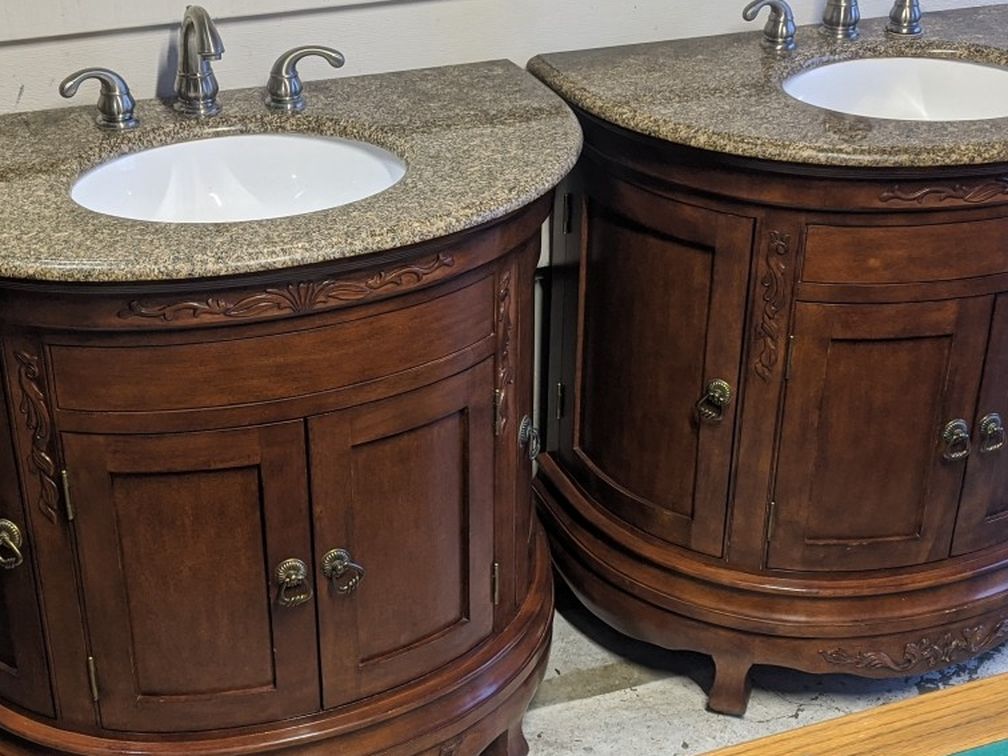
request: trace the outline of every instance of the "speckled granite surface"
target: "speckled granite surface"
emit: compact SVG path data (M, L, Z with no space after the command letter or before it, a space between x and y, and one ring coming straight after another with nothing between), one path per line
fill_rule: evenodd
M512 63L500 61L306 83L307 110L293 117L267 112L260 88L222 92L223 114L203 122L184 119L154 99L137 104L141 127L124 135L107 135L93 125L94 104L75 108L0 116L0 278L77 282L146 281L224 276L312 264L417 243L476 226L502 216L544 194L570 170L581 147L581 132L570 110L551 91ZM392 150L408 164L403 180L384 192L343 207L281 219L223 224L165 224L127 220L94 213L73 203L68 193L77 174L115 155L172 142L217 134L295 131L362 139ZM83 103L98 95L90 86L79 95Z
M816 27L800 27L797 37L798 50L781 59L759 47L766 10L748 33L537 56L529 64L529 70L574 104L595 115L634 131L688 146L761 159L819 165L885 167L971 165L1008 161L1008 118L969 122L914 122L864 118L822 110L790 98L781 88L781 81L797 71L833 60L872 56L917 55L978 60L990 64L1008 66L1008 4L924 14L925 34L920 40L889 40L884 33L885 18L862 21L860 41L836 44L823 38Z

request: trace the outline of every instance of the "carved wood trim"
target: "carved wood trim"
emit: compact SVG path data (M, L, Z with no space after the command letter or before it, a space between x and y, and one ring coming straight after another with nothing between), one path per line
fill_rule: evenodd
M512 346L513 336L512 295L511 289L512 277L512 270L504 270L498 279L496 320L497 340L497 357L495 429L495 435L500 436L506 427L509 409L509 396L514 379L513 350Z
M949 200L957 200L969 203L981 203L1003 195L1008 195L1008 177L1001 177L974 185L960 184L930 186L918 189L905 189L900 185L894 185L884 190L880 196L880 201L884 203L895 201L923 204L930 198L940 203Z
M222 297L209 297L204 301L186 301L159 305L145 304L135 299L117 314L121 318L147 318L170 322L184 316L194 319L206 316L220 318L246 318L286 312L300 314L323 308L339 302L360 301L390 287L406 289L416 286L440 269L455 265L454 257L447 253L439 253L430 261L401 266L357 280L331 279L291 283L281 288L271 288L233 300Z
M791 249L791 235L777 231L769 231L765 260L765 271L761 279L763 307L761 318L754 331L759 347L753 368L757 375L765 381L769 380L780 358L780 325L776 319L787 303L786 273Z
M24 351L15 351L15 358L18 363L18 383L21 393L20 413L25 417L26 426L31 434L31 447L28 457L28 468L38 477L39 487L38 506L51 521L57 522L57 507L59 499L58 487L55 480L56 465L50 451L52 435L52 420L46 397L40 383L41 374L39 357Z
M457 756L462 743L463 737L459 736L443 744L439 751L439 756Z
M1008 620L1003 620L988 628L982 624L948 632L938 637L926 637L906 644L901 658L896 659L881 650L860 650L853 652L840 648L819 651L820 655L828 662L840 666L852 667L856 669L889 670L896 672L918 672L942 667L971 657L1008 639Z

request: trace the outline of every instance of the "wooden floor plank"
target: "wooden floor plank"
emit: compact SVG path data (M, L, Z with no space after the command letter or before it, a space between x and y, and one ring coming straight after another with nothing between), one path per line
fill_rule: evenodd
M1008 738L1008 673L932 693L712 752L713 756L945 756Z

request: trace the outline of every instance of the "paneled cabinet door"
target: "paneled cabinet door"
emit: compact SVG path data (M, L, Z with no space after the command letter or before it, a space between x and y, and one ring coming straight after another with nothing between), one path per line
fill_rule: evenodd
M753 234L753 220L675 202L591 172L584 180L589 192L582 209L584 234L581 259L579 361L567 379L577 381L571 437L560 441L561 456L592 496L616 515L649 533L706 554L719 556L723 549L735 422L746 287Z
M63 434L74 505L87 615L95 665L101 722L105 728L145 731L195 730L258 723L319 710L319 695L314 602L304 591L313 579L303 422L220 431L139 436ZM282 598L275 572L289 558L304 561L307 582L299 585L293 578Z
M972 450L966 466L966 478L954 536L952 554L957 555L1008 542L1008 444L1005 436L1004 423L1008 422L1008 295L1003 294L997 297L980 396L972 424L973 438Z
M768 564L772 568L803 570L852 570L895 567L919 564L947 557L966 463L963 436L944 432L948 423L973 417L992 308L991 297L923 303L874 305L799 304L796 309L791 373L787 387Z
M4 431L0 436L0 479L11 482L0 489L0 518L15 526L21 536L21 545L14 544L20 555L7 543L0 545L0 624L0 697L42 715L53 716L54 712L42 630L38 594L33 577L32 546L24 510L18 496L17 476L10 437ZM2 393L0 389L0 428L9 429ZM63 523L53 524L39 511L42 527L63 527Z
M315 514L316 558L320 565L318 594L320 639L324 707L332 707L405 683L465 653L490 633L493 622L491 583L493 520L493 472L492 361L487 361L463 373L410 393L310 419L309 424L312 491ZM333 565L328 581L321 571Z

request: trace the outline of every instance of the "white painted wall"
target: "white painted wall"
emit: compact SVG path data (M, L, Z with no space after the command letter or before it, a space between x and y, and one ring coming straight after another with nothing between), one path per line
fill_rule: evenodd
M740 19L744 0L360 0L330 0L320 9L318 0L244 0L220 0L221 14L214 8L215 0L202 0L212 15L232 14L245 8L257 14L274 7L274 14L221 17L218 26L228 52L215 68L222 89L262 84L273 60L284 49L306 43L328 44L345 52L348 62L339 75L351 75L507 57L521 65L536 53L683 37L710 35L752 28ZM0 113L56 107L71 104L59 97L55 89L64 75L83 66L104 65L122 73L138 98L168 93L172 83L176 22L97 33L82 28L81 14L108 19L108 27L128 26L145 18L162 18L167 4L162 0L125 0L131 6L149 6L152 14L122 17L123 0L0 0L5 16L32 16L33 22L20 21L17 34L0 34L0 39L34 33L34 38L0 42ZM825 0L792 0L799 23L814 23L820 16ZM923 0L924 11L998 4L1003 0ZM308 60L301 67L305 80L334 75L324 62ZM886 15L892 0L861 0L863 17ZM91 87L78 96L82 103L91 99ZM180 18L187 0L178 0L176 17Z

